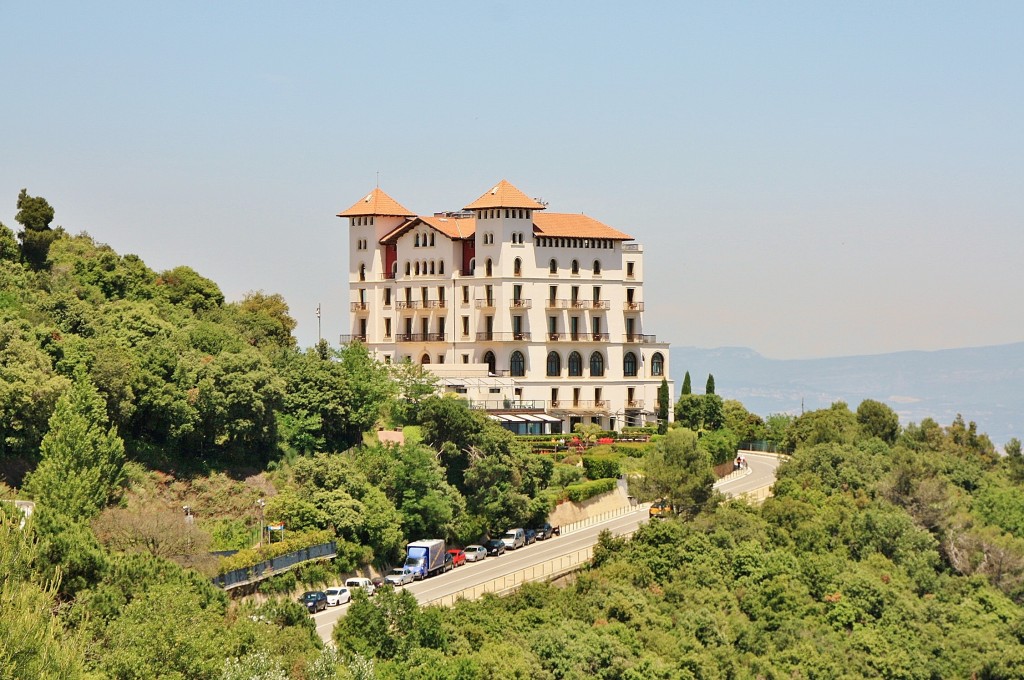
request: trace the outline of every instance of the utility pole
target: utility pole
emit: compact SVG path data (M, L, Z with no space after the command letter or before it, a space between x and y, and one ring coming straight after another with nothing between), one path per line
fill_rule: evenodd
M265 523L264 522L264 512L265 502L263 498L258 498L255 504L259 508L260 518L260 528L259 543L261 546L264 538Z
M322 342L321 327L321 306L319 302L316 309L316 315L318 323L318 346Z

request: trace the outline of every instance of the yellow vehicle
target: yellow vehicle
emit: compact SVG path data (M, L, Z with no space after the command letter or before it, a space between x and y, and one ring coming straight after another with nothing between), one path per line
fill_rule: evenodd
M674 514L674 509L670 501L666 499L657 499L651 506L649 510L649 518L660 518L670 516Z

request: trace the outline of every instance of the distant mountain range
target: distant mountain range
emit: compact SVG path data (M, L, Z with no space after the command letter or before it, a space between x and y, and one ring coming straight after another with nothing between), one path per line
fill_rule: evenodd
M853 409L865 398L882 401L898 412L904 424L929 417L948 426L959 412L966 421L975 421L1000 449L1012 436L1024 440L1024 342L1006 345L934 351L910 351L877 355L798 360L778 360L765 358L752 349L729 347L713 349L670 347L671 375L678 395L686 371L690 371L693 393L703 393L709 372L715 376L716 393L726 399L738 399L751 411L763 416L774 413L800 414L801 410L816 410L842 399Z

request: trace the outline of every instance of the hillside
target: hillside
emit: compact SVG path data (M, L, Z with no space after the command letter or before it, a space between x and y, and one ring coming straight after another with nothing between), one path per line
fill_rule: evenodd
M825 407L840 399L854 406L864 399L874 399L890 405L899 415L902 423L919 422L928 416L941 423L951 422L958 413L974 422L1000 446L1013 437L1022 438L1024 431L1024 346L1023 342L1007 345L934 351L911 351L879 355L797 360L778 360L766 358L747 348L716 348L672 347L670 351L672 373L677 389L681 388L685 371L689 371L695 392L701 392L708 373L714 374L717 394L741 401L750 411L763 415L774 413L794 414Z

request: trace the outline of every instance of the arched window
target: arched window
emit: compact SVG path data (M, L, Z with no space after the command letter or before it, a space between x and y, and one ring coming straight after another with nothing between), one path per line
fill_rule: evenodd
M438 271L439 275L443 275L445 272L445 264L443 260L438 262Z
M434 232L431 232L429 236L429 242L430 246L434 246L435 244L435 236Z
M475 270L475 258L471 258L469 262L469 274L473 274Z
M493 272L492 259L488 258L485 265L485 276L491 277Z
M637 363L636 354L629 352L624 356L623 369L624 376L631 377L637 376Z
M516 258L514 261L514 276L522 276L522 262L520 258Z
M410 262L407 261L405 264L405 276L409 276L411 272L411 266Z
M392 275L392 278L397 278L398 266L397 262L393 262L392 265L391 271Z
M495 356L493 352L488 350L484 355L483 360L488 366L488 370L489 374L496 374L496 361Z
M557 352L551 351L547 357L547 366L546 375L550 377L558 377L561 373L561 363L560 356Z
M417 261L415 264L415 274L418 275L420 274L420 263Z
M421 358L421 364L430 364L430 358L429 354L425 353L424 353Z
M602 377L604 374L604 356L598 352L594 352L590 358L590 371L591 377Z
M579 273L579 264L577 260L573 260L571 264L571 274L574 275L578 275Z
M435 274L435 263L434 261L430 261L430 265L429 266L431 275Z
M365 268L366 270L365 264L361 264L360 266L359 273L359 281L363 281L367 280L365 278L366 274L365 273Z
M651 375L656 376L662 376L664 373L664 360L663 355L660 353L654 353L651 358Z
M519 377L525 376L525 356L518 350L512 353L510 360L510 371L512 376Z
M596 260L593 263L593 274L596 275L600 275L601 273L601 266L600 261Z
M549 273L552 274L557 274L557 263L555 259L551 259L549 263Z
M414 247L419 247L420 245L420 237L419 233L415 233L415 240Z
M583 372L582 365L582 357L579 352L573 351L568 358L568 375L571 377L577 377L582 376Z

